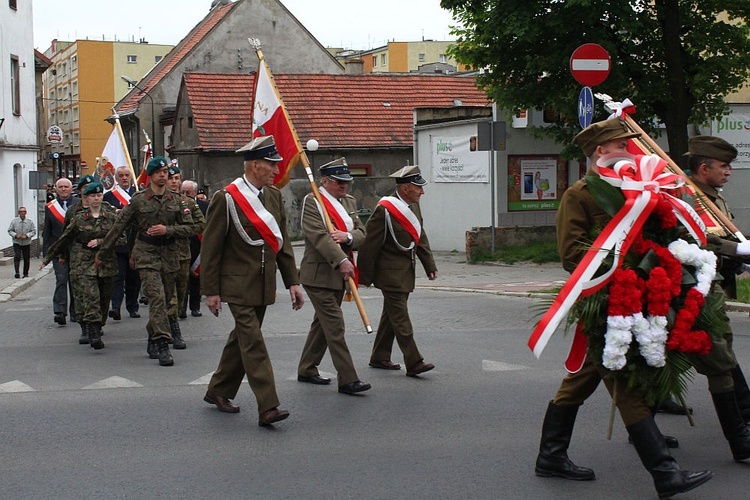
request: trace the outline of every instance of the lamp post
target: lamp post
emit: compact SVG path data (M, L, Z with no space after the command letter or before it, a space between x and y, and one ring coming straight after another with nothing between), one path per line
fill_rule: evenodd
M151 119L152 121L151 126L152 132L151 137L154 145L152 149L154 157L157 151L155 142L156 138L155 131L155 117L154 102L152 97L149 92L142 88L133 80L127 76L121 76L121 79L127 83L131 86L137 89L146 94L150 101L151 107Z
M319 146L319 144L317 140L313 139L309 139L306 144L306 148L311 154L310 163L311 161L311 167L315 168L314 167L314 153L318 150Z

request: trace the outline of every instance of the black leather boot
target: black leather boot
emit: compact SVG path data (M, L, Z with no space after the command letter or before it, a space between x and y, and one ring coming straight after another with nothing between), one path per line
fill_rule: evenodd
M732 375L734 383L734 391L736 396L737 402L746 423L750 422L750 390L741 368L738 364L732 370Z
M665 441L668 448L672 448L674 449L679 448L679 442L676 437L667 435L663 435ZM651 413L654 418L659 411L661 411L659 404L651 407ZM633 445L632 437L628 436L628 442ZM692 413L692 409L690 409L691 415Z
M89 323L88 326L90 338L90 343L91 347L98 350L103 348L104 344L101 338L101 324L97 322Z
M88 323L83 323L85 322L81 321L79 323L81 330L81 336L80 336L78 341L80 345L89 344L90 342L90 335L88 325Z
M149 359L158 359L158 347L155 341L154 342L151 338L147 338L147 353L149 357Z
M734 460L741 461L750 458L750 427L746 424L738 405L734 390L729 392L716 394L712 394L714 405L724 434L730 446Z
M174 365L174 360L172 356L170 351L169 346L166 340L159 340L157 344L158 346L158 357L160 366L170 366Z
M659 498L668 498L676 494L688 491L708 481L713 475L711 471L700 471L696 472L683 470L677 462L671 455L665 441L652 416L648 417L628 427L627 430L632 439L638 454L644 466L652 476Z
M593 470L575 465L567 456L567 450L569 446L579 406L560 406L550 402L548 406L543 425L539 452L536 462L535 472L537 476L548 477L561 477L566 479L583 481L596 479Z
M186 343L182 337L180 327L178 322L170 322L170 327L172 339L170 343L172 343L175 349L186 349Z

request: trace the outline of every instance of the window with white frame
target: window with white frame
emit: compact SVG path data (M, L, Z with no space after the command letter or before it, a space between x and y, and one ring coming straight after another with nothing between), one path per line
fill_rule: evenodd
M386 66L387 64L387 54L381 54L381 66Z
M15 115L21 115L20 82L20 65L18 56L12 55L10 56L11 68L10 78L11 90L11 95L12 113Z
M440 54L439 57L439 62L442 63L446 63L447 61L446 55L444 54Z
M127 62L128 64L132 64L137 63L137 55L127 55Z
M378 57L379 56L375 55L373 57L373 67L377 67L378 65Z

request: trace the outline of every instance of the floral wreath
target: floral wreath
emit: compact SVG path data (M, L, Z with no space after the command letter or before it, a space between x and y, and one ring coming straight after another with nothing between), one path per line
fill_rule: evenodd
M579 297L568 313L568 325L576 323L588 342L588 354L594 362L609 370L609 376L627 383L628 389L642 395L650 405L665 398L670 393L680 395L685 392L687 380L691 379L689 355L706 355L715 341L728 331L724 309L723 293L712 293L713 283L717 278L715 254L701 248L694 232L687 230L683 218L678 217L674 197L663 192L656 201L640 229L632 231L623 237L628 243L608 255L597 272L608 277L602 286L589 295ZM646 162L664 162L657 157L629 156L600 158L600 177L586 177L588 189L601 208L613 218L625 208L627 198L610 178L612 165L627 164L635 171ZM679 182L666 188L678 193L681 186ZM591 234L592 240L601 234ZM589 247L588 252L597 251Z

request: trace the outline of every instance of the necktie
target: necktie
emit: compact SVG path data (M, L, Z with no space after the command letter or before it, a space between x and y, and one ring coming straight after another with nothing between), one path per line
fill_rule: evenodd
M263 205L264 205L264 193L261 189L258 194L258 198Z
M62 203L62 207L64 211L67 209L67 200L63 200Z

